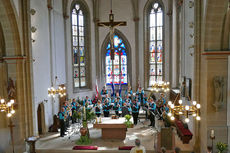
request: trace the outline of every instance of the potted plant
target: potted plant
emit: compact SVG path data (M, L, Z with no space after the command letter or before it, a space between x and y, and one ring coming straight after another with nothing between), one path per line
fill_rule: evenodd
M218 142L216 145L217 149L218 149L218 153L222 153L227 150L228 146L228 145L222 142Z
M132 128L133 125L131 121L130 122L131 116L132 115L125 115L125 122L124 123L127 127L128 128Z
M83 128L82 126L80 130L81 136L79 140L77 140L76 144L81 145L87 145L92 143L92 139L91 141L88 127L88 122L94 119L95 119L96 116L94 112L92 111L90 110L92 109L86 109L84 105L82 112L83 117L82 118L82 122Z

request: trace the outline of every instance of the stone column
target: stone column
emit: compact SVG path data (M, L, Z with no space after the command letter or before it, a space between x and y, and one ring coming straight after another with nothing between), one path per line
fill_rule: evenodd
M52 33L54 32L53 27L54 22L53 21L53 5L51 0L47 0L48 15L49 31L50 47L50 70L51 86L52 86L56 85L54 83L55 80L54 80L53 59L53 55L56 55L54 54L53 53L53 37ZM54 99L55 98L51 97L52 111L52 117L54 114Z
M99 26L98 28L97 24L99 21L99 2L100 4L99 0L93 0L93 18L95 33L95 54L96 58L95 56L96 70L96 78L98 82L98 85L103 83L104 82L100 82L98 81L102 81L106 78L103 78L104 76L100 74L104 74L101 69L101 63L102 65L101 61L104 61L101 58L99 48ZM104 57L103 54L102 57Z

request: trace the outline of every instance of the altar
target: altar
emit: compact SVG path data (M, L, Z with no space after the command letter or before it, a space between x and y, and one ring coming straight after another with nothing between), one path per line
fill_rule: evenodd
M110 117L105 117L101 119L101 123L95 123L93 126L93 128L101 129L102 131L102 139L119 139L124 140L126 138L126 134L127 128L125 124L124 125L125 119L124 117L121 117L117 119L113 119ZM131 120L132 122L132 119Z

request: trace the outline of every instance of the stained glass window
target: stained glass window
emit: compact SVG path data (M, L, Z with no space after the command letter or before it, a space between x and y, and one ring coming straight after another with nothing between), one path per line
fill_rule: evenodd
M149 31L149 86L151 86L156 82L162 81L163 77L163 42L163 13L161 5L159 3L155 2L152 6L149 15L149 25L148 23Z
M114 55L114 60L111 60L111 46L110 41L107 45L106 50L105 62L106 68L105 74L106 72L106 83L107 85L111 85L113 82L115 85L122 84L127 84L128 80L127 71L127 49L124 41L118 35L114 35L114 47L115 53L114 51L115 57Z
M75 88L84 87L86 86L86 71L85 54L86 50L85 49L85 30L84 13L82 9L80 4L75 4L75 6L72 10L72 17L71 15L72 23L72 38L73 56L73 70L74 86Z

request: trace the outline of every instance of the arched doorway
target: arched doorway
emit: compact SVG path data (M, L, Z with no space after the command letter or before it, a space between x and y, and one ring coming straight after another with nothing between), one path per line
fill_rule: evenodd
M44 104L42 103L38 105L37 114L37 120L38 130L38 134L41 135L45 133L45 123L44 108Z

